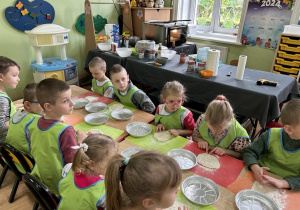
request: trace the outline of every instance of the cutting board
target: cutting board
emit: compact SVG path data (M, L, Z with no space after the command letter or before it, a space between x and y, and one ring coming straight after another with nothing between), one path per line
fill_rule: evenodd
M189 141L189 140L183 137L179 136L175 137L174 135L169 141L162 142L155 140L153 136L154 135L156 126L152 125L150 125L152 128L152 132L146 136L144 137L139 137L141 138L129 136L125 138L127 140L143 148L150 150L157 150L163 153L167 153L169 151L173 149L180 149L184 147Z
M92 129L97 129L101 131L106 135L110 136L113 139L117 141L119 140L119 138L124 131L120 130L121 129L114 128L104 125L95 126L89 125L84 122L82 122L73 127L77 130L77 129L81 130L85 132L87 132Z
M247 189L251 189L253 184L256 180L253 172L252 171L248 171L248 172L226 187L226 188L235 194L237 194L239 191ZM284 209L289 210L295 209L299 209L300 203L300 191L295 191L285 190L285 192L287 196L285 199L286 204Z
M220 168L218 169L208 169L198 164L193 168L191 170L192 172L201 176L203 176L213 180L216 183L221 186L226 187L237 179L242 170L245 165L244 162L241 161L226 155L222 156L218 156L214 154L212 155L216 157L217 157L220 163ZM192 152L197 156L200 154L205 152L205 150L199 149L197 143L193 142L189 142L184 148Z
M97 94L92 92L88 92L83 94L82 94L73 98L73 99L78 98L85 98L89 96L90 97L96 97L95 100L89 102L95 103L93 102L101 102L107 104L109 104L115 101L111 99Z

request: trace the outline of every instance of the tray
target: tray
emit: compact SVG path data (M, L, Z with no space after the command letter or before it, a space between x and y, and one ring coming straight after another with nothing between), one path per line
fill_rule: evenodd
M209 179L201 176L193 176L186 178L183 182L181 188L183 193L186 197L189 200L193 203L203 205L209 205L215 203L220 197L220 190L216 183Z
M127 109L116 109L112 111L111 114L112 117L117 120L128 120L132 118L133 114L133 112L131 110Z
M240 210L254 210L258 209L267 210L279 210L279 208L275 202L272 199L265 195L257 191L253 190L242 190L236 194L235 201L236 204L239 209Z
M85 106L85 109L87 112L94 113L106 110L107 109L107 105L101 102L97 102L93 103L90 103Z
M143 137L149 134L150 132L151 134L152 129L150 125L146 123L142 122L133 122L131 123L126 126L126 130L131 136L136 137Z
M192 168L197 164L197 160L195 154L187 150L183 149L174 149L170 151L167 154L175 159L179 165L182 170L188 170Z
M84 120L87 124L92 125L102 125L106 123L108 121L109 117L107 114L101 113L93 113L86 115L84 118Z
M120 154L126 158L127 157L129 158L133 155L140 151L145 150L144 148L138 147L132 147L128 148L122 151Z
M89 100L82 98L76 98L78 99L74 99L72 100L74 104L73 108L76 109L81 109L85 107L89 102Z

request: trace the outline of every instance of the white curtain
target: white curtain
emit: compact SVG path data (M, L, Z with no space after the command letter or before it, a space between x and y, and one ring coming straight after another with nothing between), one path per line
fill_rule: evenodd
M176 20L186 20L190 19L192 21L188 22L184 22L190 24L194 24L195 15L196 1L197 0L174 0L173 3L173 19Z

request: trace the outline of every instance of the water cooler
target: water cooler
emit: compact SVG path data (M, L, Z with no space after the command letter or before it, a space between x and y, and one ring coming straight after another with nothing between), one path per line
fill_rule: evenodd
M34 48L36 57L36 60L31 62L31 68L33 72L35 82L39 82L46 78L54 78L62 80L71 85L78 85L77 64L78 64L76 60L71 59L66 56L66 45L69 41L68 33L70 30L55 24L44 24L36 27L30 31L24 31L29 35L29 39L30 43ZM60 57L42 58L41 47L45 46L60 46Z

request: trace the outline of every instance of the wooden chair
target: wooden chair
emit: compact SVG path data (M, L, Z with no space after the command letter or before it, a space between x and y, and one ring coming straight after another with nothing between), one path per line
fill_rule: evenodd
M35 197L40 206L44 209L52 210L57 208L58 204L60 200L53 192L40 181L29 173L26 173L24 176L24 181L26 185L33 194Z
M5 142L0 142L0 153L11 170L16 176L16 179L9 198L9 203L12 203L14 199L19 183L22 179L23 174L26 172L30 172L34 165L34 161L30 156L23 152L19 150L18 150L9 144ZM16 164L20 165L17 168Z
M239 65L238 64L238 60L231 60L230 65L235 66Z

